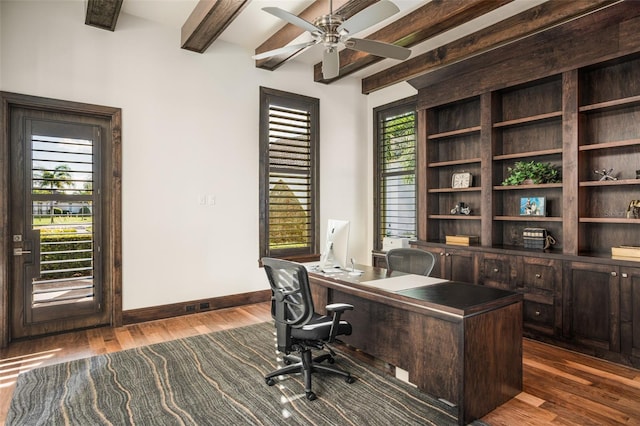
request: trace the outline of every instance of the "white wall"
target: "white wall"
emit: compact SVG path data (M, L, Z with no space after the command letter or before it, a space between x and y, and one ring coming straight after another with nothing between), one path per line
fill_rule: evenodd
M371 99L360 94L360 80L349 79L330 85L314 84L312 66L290 63L273 72L256 69L250 53L218 40L202 55L180 49L180 31L124 14L120 16L115 33L84 25L84 2L74 1L0 1L0 89L5 91L123 108L123 297L125 310L266 289L266 279L258 264L258 119L259 85L320 98L321 109L321 206L322 236L328 217L351 220L351 254L360 262L369 263L371 244ZM200 195L215 195L215 206L199 205Z

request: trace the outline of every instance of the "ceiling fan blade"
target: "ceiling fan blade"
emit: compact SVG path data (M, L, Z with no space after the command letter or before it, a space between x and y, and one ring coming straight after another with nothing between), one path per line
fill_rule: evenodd
M323 54L322 69L323 79L328 80L337 77L339 74L339 54L337 48L326 48Z
M407 48L387 43L366 39L350 38L344 42L345 46L350 49L367 52L373 55L388 58L403 60L407 59L411 55L411 50Z
M306 30L312 33L322 33L323 35L324 31L305 20L291 13L277 7L265 7L261 9L277 17L290 23Z
M337 28L338 32L346 31L350 34L354 34L367 28L399 12L399 8L393 3L387 0L382 0L366 8L345 21Z
M302 49L314 45L318 43L318 41L311 41L309 42L286 46L257 54L252 56L253 60L258 60L278 55L291 52Z

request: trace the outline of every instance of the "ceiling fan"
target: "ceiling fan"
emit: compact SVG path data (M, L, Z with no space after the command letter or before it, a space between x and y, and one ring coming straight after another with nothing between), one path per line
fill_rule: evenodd
M266 7L261 9L307 31L313 36L314 40L304 43L287 46L258 54L253 56L253 59L261 59L298 50L321 43L325 46L322 63L322 71L324 79L331 79L337 77L340 69L338 47L340 43L350 49L366 52L376 56L402 60L407 59L411 53L410 49L392 44L365 39L351 37L351 35L359 32L399 12L399 8L389 0L382 0L368 7L349 18L345 20L339 15L333 13L332 1L330 0L330 9L329 14L320 16L311 23L293 14L277 7Z

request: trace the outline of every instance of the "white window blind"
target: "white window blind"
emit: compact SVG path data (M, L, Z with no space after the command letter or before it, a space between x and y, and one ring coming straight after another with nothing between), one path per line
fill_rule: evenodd
M317 157L316 153L317 133L317 100L310 102L300 95L283 96L281 91L276 94L268 92L263 106L266 110L266 119L261 122L264 149L261 153L264 167L261 194L264 194L261 230L264 234L262 238L261 256L281 257L314 254L317 250L316 238L317 232Z
M285 108L275 105L270 105L269 113L269 250L273 251L301 248L310 248L312 243L312 198L310 127L310 117L308 111Z

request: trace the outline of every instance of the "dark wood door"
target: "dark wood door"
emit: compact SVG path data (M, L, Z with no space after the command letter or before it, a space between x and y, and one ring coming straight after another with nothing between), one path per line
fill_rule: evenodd
M430 252L434 255L435 263L430 276L438 278L446 279L447 273L445 269L446 263L444 260L445 250L440 248L435 248L429 247L431 248L420 247L420 249Z
M11 171L10 194L13 267L11 271L11 334L13 338L37 335L109 323L109 313L106 307L102 262L102 200L101 133L108 128L108 121L79 115L21 108L11 110Z
M566 262L568 269L565 279L563 299L564 303L564 335L579 345L592 348L597 353L601 350L620 352L620 284L618 268L610 265L581 262Z
M447 249L444 256L445 264L446 276L441 277L449 280L470 283L477 283L478 271L476 254L470 251L455 249Z
M621 295L621 350L624 354L632 356L636 365L640 363L640 268L633 268L625 267L620 269Z

